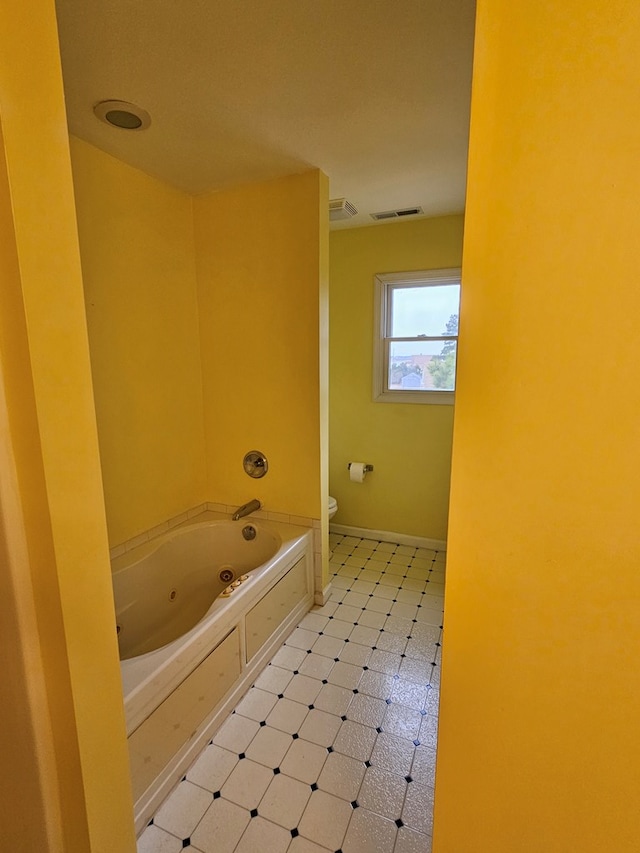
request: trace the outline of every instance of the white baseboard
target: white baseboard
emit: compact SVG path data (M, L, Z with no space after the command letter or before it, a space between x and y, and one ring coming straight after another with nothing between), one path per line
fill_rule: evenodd
M328 526L330 532L362 538L372 539L382 541L392 542L413 547L426 548L439 551L446 551L447 544L445 540L439 540L388 531L370 529L332 523Z
M331 582L325 586L323 590L315 592L314 598L314 602L316 605L321 607L328 602L331 592Z

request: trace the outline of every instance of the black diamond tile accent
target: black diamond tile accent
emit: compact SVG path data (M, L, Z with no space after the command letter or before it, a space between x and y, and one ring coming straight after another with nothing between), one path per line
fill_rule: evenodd
M383 731L381 727L377 727L376 730L377 733L382 733L382 731Z
M309 704L311 705L308 705L308 709L311 710L315 709L313 704Z
M309 654L313 653L312 652L311 648L310 650L309 648L306 653Z
M386 704L390 705L392 704L392 700L389 698L385 700Z
M351 805L354 810L355 809L359 807L359 804L357 800L355 800L351 802Z
M327 684L328 682L328 680L327 679L323 679L322 682L322 684Z
M416 747L418 747L420 745L420 741L417 739L416 738L413 742Z
M334 662L338 662L339 660L340 659L336 657L335 659L334 657Z
M327 747L327 753L332 753L334 751L332 746Z
M423 709L419 711L422 716L426 716L427 715L427 711Z
M182 847L185 848L189 847L190 845L190 836L189 838L183 839L182 842Z
M284 694L280 693L282 694L277 694L277 698L280 699L284 698Z
M281 772L279 767L273 769L273 774L276 775L280 774L280 772Z
M393 601L392 599L393 603L397 603L397 599L393 599Z
M310 785L311 790L314 791L318 790L318 786L315 782Z
M320 631L319 634L319 636L323 636L324 634L324 632Z
M442 646L441 645L441 643L437 642L434 644L438 647Z
M411 776L409 775L408 775L404 777L406 782L409 783L411 783L413 780Z
M344 639L346 640L343 642L348 643L350 642L349 639Z
M398 680L400 678L399 674L394 674L393 677L394 680Z
M402 820L401 819L397 819L395 822L396 826L399 828L400 828L404 825Z
M292 737L294 740L299 738L299 737L298 733L294 733L292 736Z
M363 669L364 671L368 671L369 667L368 669L368 666L364 666Z
M386 614L387 617L390 617L391 615L390 611L389 613Z
M357 626L358 624L359 623L356 622L352 623L354 626Z
M422 604L418 604L417 606L418 608L422 608Z
M401 655L401 658L405 658L406 656L405 652L404 654L403 652Z
M251 818L254 818L258 816L258 810L255 808L251 810L250 813Z
M238 758L241 760L245 758L246 757L244 752L239 754L238 753Z
M332 616L327 617L330 619L328 620L332 620L335 618Z
M297 828L295 828L291 830L291 835L293 839L299 835L299 832Z
M431 664L434 668L437 665L435 661L431 662Z
M369 768L372 766L370 761L368 760L366 762L365 760L365 765L368 769Z
M295 670L294 672L293 670L293 675L298 675L299 673L299 671Z
M417 621L417 619L413 619L412 622L417 624L418 619Z
M341 718L342 721L346 721L347 719L348 718L344 715L342 715Z
M358 689L354 689L352 690L353 694L358 694L359 692L359 690Z
M260 726L263 727L267 725L266 720L265 722L264 720L260 722Z
M148 822L147 826L150 826L154 825L154 820L153 818Z
M214 800L220 798L221 795L220 791L217 791L213 793L213 798Z
M181 779L181 781L186 781L186 775L184 775Z

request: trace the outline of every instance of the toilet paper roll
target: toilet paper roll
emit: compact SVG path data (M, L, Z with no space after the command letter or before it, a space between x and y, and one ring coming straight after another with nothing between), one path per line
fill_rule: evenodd
M353 462L350 464L349 473L350 479L352 482L361 483L363 482L366 475L365 466L365 462Z

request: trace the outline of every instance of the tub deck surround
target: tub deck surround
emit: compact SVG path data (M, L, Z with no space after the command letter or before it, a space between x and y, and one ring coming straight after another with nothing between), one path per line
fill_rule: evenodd
M138 838L138 853L258 853L426 853L430 852L439 692L445 555L427 549L331 534L333 588L330 601L302 618L170 795Z
M200 621L182 636L157 649L121 662L124 704L129 742L137 831L143 827L159 803L202 748L277 647L313 604L313 558L311 529L281 522L259 520L250 516L237 522L212 518L208 512L192 518L168 534L129 551L114 560L115 586L137 567L149 572L148 560L168 552L180 563L175 551L183 543L188 554L188 539L199 540L195 551L202 552L204 536L232 527L235 532L252 523L260 536L270 537L276 547L276 554L248 573L247 579L227 598L216 598Z

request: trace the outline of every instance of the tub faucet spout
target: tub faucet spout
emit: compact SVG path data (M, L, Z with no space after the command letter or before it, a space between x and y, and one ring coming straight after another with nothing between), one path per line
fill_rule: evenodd
M239 507L233 515L231 520L236 521L243 517L248 515L251 513L261 509L262 505L260 501L256 499L254 499Z

